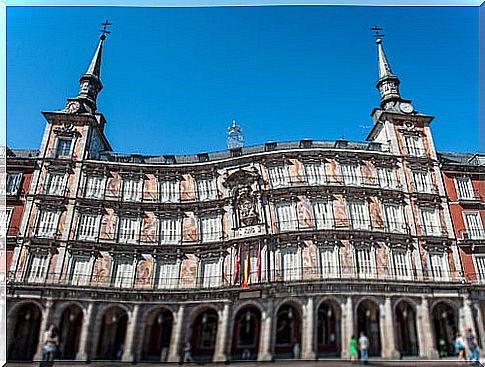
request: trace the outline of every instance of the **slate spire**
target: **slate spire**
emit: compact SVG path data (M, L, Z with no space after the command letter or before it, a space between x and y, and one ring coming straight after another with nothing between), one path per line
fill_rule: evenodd
M388 102L398 100L402 100L399 91L399 86L400 82L398 77L393 74L382 45L382 38L377 38L376 42L378 50L378 80L376 86L379 91L381 95L381 108Z

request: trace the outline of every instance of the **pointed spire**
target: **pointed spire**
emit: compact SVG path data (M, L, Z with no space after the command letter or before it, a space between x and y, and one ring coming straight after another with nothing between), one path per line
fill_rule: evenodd
M398 87L400 83L399 78L393 74L382 45L382 38L377 38L376 42L378 50L378 74L379 78L376 84L377 89L378 88L381 95L381 107L383 107L387 102L395 100L401 100L401 98Z
M104 35L101 35L100 38L98 45L93 57L85 74L86 75L91 75L96 76L99 80L100 78L101 59L102 53L102 48L105 37Z

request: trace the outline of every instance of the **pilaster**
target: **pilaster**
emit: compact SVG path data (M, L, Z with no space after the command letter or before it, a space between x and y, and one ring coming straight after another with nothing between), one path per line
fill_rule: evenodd
M341 357L345 359L350 358L349 351L349 344L351 337L354 333L353 310L353 301L351 296L347 296L345 300L342 304L342 319L341 348Z
M429 306L427 298L423 297L421 300L421 304L417 305L417 330L419 346L419 356L423 358L437 359L439 355L434 342L434 338L430 318L430 313Z
M393 319L393 312L390 297L386 297L383 304L382 302L379 306L380 310L380 327L381 349L381 356L384 358L398 358L399 354L396 349L395 345L395 341Z
M185 305L180 305L174 319L174 323L170 343L168 357L168 362L179 362L180 360L181 345L182 339L182 329L184 321Z
M94 305L93 303L89 303L85 312L83 316L83 320L81 330L79 343L79 347L78 351L76 355L76 360L82 361L86 361L90 360L91 346L90 344L92 340L91 333L92 331L91 326L93 315L93 311Z
M228 358L227 359L228 332L227 334L228 329L230 305L226 303L219 318L217 333L216 345L214 353L213 362L226 362Z
M40 360L42 355L42 350L44 339L44 334L48 327L52 316L54 302L51 300L47 300L46 305L42 312L42 318L39 331L39 336L38 340L39 340L36 353L34 357L34 360Z
M262 313L261 322L261 330L260 335L259 346L258 361L271 361L273 357L271 348L272 338L271 339L272 331L273 307L273 300L268 300L265 308Z
M316 358L314 338L314 305L314 301L312 297L309 297L303 311L304 311L303 318L304 322L303 322L302 345L302 359L313 360Z
M132 362L136 361L138 355L138 351L136 349L136 334L138 326L137 324L139 311L139 305L135 304L131 313L127 327L124 345L124 350L122 358L122 362Z

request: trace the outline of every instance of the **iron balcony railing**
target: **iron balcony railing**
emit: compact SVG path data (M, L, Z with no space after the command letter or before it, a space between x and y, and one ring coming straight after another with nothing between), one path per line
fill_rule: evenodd
M478 201L482 202L485 201L485 194L483 194L478 190L473 189L466 192L457 192L457 196L459 201L471 201L475 202Z
M470 241L480 241L480 240L485 242L485 230L483 229L466 229L459 231L458 240L459 242Z
M434 283L453 282L482 284L485 279L474 277L463 277L459 272L440 270L440 272L419 274L412 269L408 268L373 267L360 268L355 266L349 267L297 267L282 269L264 269L258 270L253 268L245 275L244 266L240 266L240 272L222 275L202 276L153 276L141 274L115 275L95 274L49 273L41 277L37 275L30 277L28 273L17 276L11 271L6 282L11 286L33 286L41 288L52 287L101 288L131 289L150 290L164 292L185 290L189 289L238 288L255 287L269 283L290 284L314 282L337 282L348 281L383 282L401 282Z

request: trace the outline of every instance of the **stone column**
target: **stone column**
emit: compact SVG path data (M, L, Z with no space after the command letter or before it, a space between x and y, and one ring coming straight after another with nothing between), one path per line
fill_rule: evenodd
M434 341L434 335L430 319L430 312L429 308L428 299L423 297L421 300L421 304L417 306L417 326L416 324L417 330L419 346L419 356L424 358L435 359L439 357Z
M139 305L135 304L131 313L128 324L124 344L124 350L122 358L122 362L132 362L136 361L138 355L138 351L136 349L136 331L140 328L137 324L139 311Z
M180 362L181 347L182 337L182 328L184 323L184 319L185 305L180 305L176 315L174 319L174 324L172 329L172 333L170 343L168 357L167 362Z
M399 354L396 349L395 344L394 325L393 321L394 317L390 297L386 297L383 304L379 304L380 322L381 353L382 358L399 358Z
M459 330L463 333L470 328L472 329L474 334L476 335L475 325L474 323L472 309L472 304L468 296L464 296L462 306L460 307L459 314Z
M342 304L341 333L341 358L350 358L349 351L349 344L351 337L354 333L353 301L351 296L347 296L346 300Z
M53 309L54 302L51 300L47 300L46 305L42 312L42 320L40 326L38 344L36 353L34 357L34 360L40 360L42 356L42 348L44 340L44 334L48 327L51 320Z
M258 361L270 361L273 359L271 346L272 340L272 330L273 308L273 300L268 300L266 305L266 309L262 313L261 318L259 348L258 357Z
M482 314L479 303L475 303L471 305L474 307L476 314L476 324L478 328L477 333L479 335L481 346L481 348L482 352L485 348L485 321L482 315Z
M222 313L219 318L216 343L213 360L215 362L226 362L228 358L227 357L228 333L229 316L230 306L227 302L224 306Z
M93 303L89 303L87 308L83 316L82 324L79 343L79 347L78 351L76 355L76 360L83 361L87 361L91 359L91 348L93 347L91 344L92 340L91 329L91 325L92 321L94 304Z
M314 302L313 298L309 297L303 311L303 322L302 345L302 359L313 360L316 358L315 347L315 342L314 333L315 329L314 324Z

